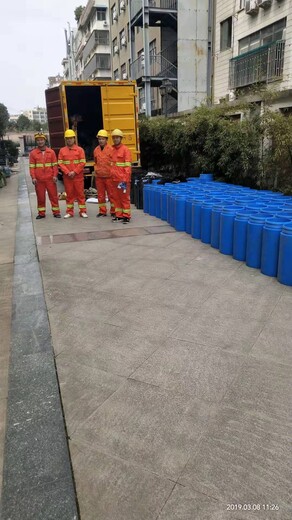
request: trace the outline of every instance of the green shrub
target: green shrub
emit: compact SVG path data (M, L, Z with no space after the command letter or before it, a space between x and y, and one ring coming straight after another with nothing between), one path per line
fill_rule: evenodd
M213 172L216 178L228 182L266 189L278 189L289 190L292 184L292 116L285 117L265 106L262 118L254 115L254 105L242 104L235 108L227 105L212 107L203 106L195 110L193 114L174 119L162 117L140 120L141 161L143 169L158 171L169 176L180 175L190 176L198 175L202 172ZM238 114L243 113L242 121L235 117L235 109Z

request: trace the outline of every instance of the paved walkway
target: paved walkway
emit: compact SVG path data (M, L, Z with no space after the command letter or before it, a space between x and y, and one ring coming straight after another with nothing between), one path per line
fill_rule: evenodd
M57 367L79 506L82 520L212 520L291 519L291 438L292 290L182 233L177 233L160 221L134 209L133 222L128 226L113 223L108 219L95 219L96 207L88 204L89 219L56 220L50 215L43 221L33 221ZM31 208L34 216L36 203L35 195L29 183ZM33 516L44 520L57 516Z
M0 490L2 485L2 477L3 455L4 442L6 422L6 410L8 390L8 371L11 336L12 296L13 277L16 223L17 215L17 204L18 168L15 168L12 177L8 179L8 185L4 188L0 189L0 286L0 327L1 331L0 352Z

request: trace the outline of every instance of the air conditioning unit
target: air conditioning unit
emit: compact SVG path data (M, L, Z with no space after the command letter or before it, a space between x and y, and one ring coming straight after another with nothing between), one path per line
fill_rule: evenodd
M120 0L120 9L121 11L125 11L126 9L126 5L124 0Z
M122 75L122 79L125 80L129 79L128 78L128 77L127 73L123 73Z
M253 15L257 14L259 10L258 1L259 0L246 0L245 9L246 14Z
M118 45L115 45L114 48L114 54L119 54L119 49Z
M270 7L272 3L272 0L258 0L258 6L264 9L266 9Z
M105 27L108 27L108 22L105 20L103 23L104 28Z
M235 101L236 99L236 95L234 90L230 90L226 96L226 100L230 102Z
M145 113L146 111L146 103L144 102L141 104L140 113Z
M117 21L118 20L118 16L117 11L113 11L113 16L112 14L113 21Z
M125 36L124 35L121 39L121 46L126 47L127 45L127 41Z

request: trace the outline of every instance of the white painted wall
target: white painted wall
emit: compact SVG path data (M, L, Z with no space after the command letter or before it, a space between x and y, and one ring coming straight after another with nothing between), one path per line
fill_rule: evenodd
M271 8L265 9L260 8L258 14L253 16L247 15L244 9L239 10L240 0L217 0L215 8L215 33L214 56L214 101L217 102L228 94L229 90L229 60L238 55L238 41L247 36L287 16L286 35L286 41L284 63L283 81L273 83L274 87L280 90L284 90L288 88L292 88L292 0L272 0ZM233 16L233 30L232 49L220 52L220 23L230 16Z
M178 111L190 110L207 99L207 75L208 53L208 0L194 0L186 2L179 2L178 13L178 107Z

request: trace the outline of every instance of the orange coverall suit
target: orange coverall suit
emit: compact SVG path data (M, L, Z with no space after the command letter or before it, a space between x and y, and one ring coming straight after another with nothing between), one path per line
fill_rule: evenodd
M84 190L84 177L83 172L85 164L86 163L84 150L75 144L71 147L66 146L60 149L58 159L58 165L63 174L63 178L66 194L67 194L66 199L67 207L66 212L73 216L74 214L74 203L77 198L79 209L79 214L86 213L86 208ZM71 178L67 175L72 171L76 172L74 178Z
M58 175L57 160L55 152L47 146L44 151L43 151L38 148L33 149L29 156L29 165L31 178L36 180L35 188L37 197L38 213L41 216L45 216L46 210L46 192L47 190L51 205L53 214L60 214L58 195L56 183L52 179Z
M112 190L111 167L112 146L106 144L103 149L99 146L96 147L94 151L94 168L96 177L95 179L96 187L98 194L99 209L99 213L106 215L107 211L106 204L106 193L111 204L111 208L110 212L113 216L115 214L115 210L114 205L112 198Z
M127 146L120 144L120 145L112 147L112 161L111 172L113 189L112 190L113 201L115 206L115 215L119 218L125 218L123 217L131 218L130 196L131 174L131 153ZM119 183L126 182L126 193L123 193L123 189L118 188Z

